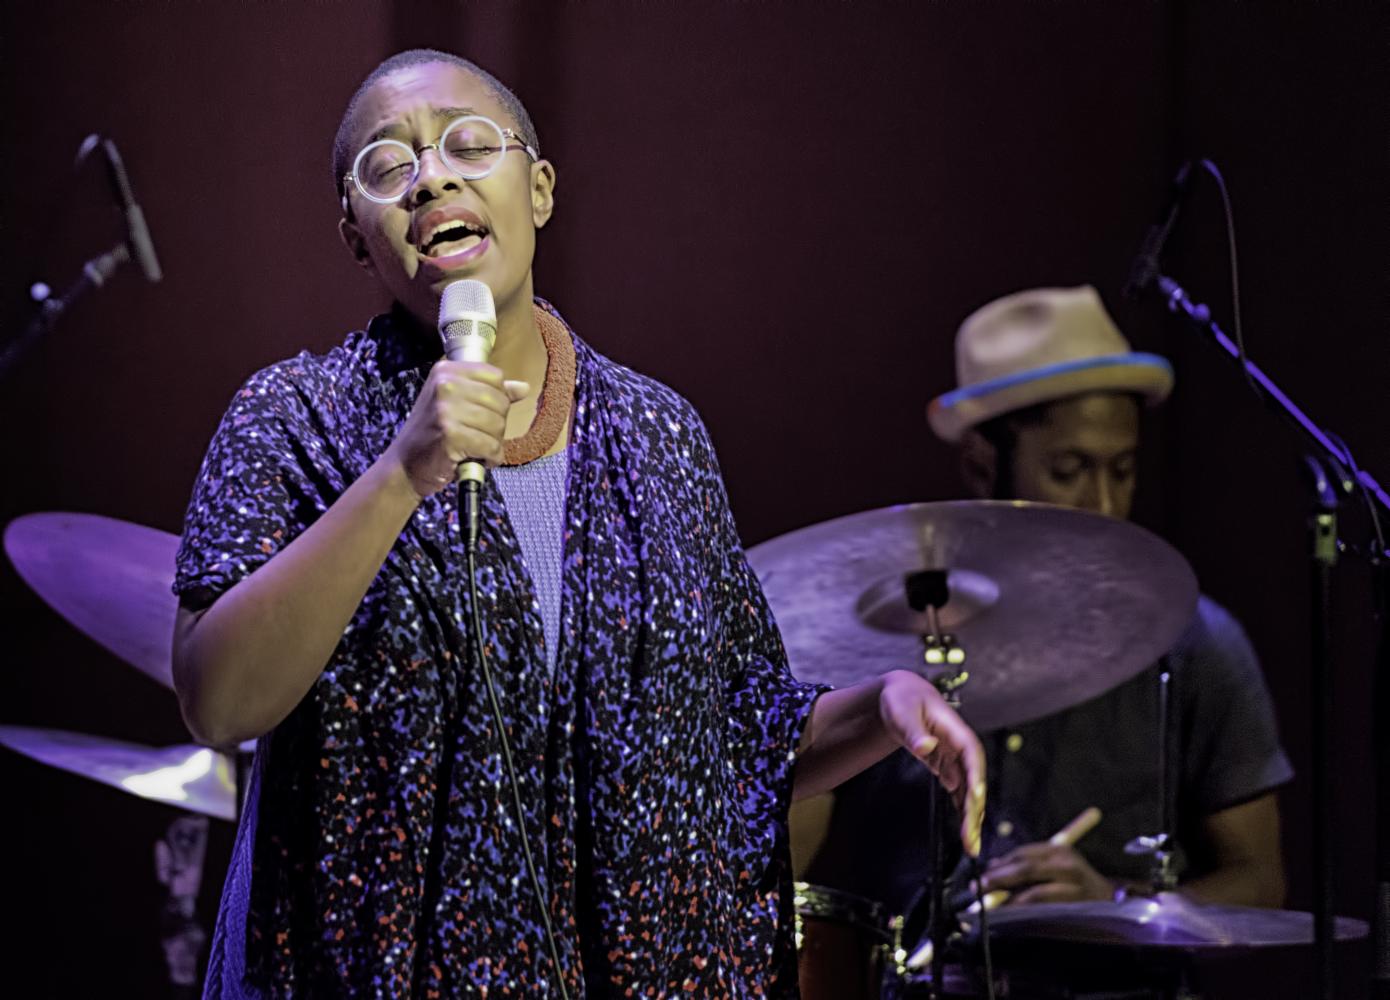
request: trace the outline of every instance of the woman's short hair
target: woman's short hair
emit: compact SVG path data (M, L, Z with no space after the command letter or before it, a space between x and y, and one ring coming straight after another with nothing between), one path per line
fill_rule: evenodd
M344 195L343 180L357 151L354 147L357 114L364 97L378 81L400 70L415 66L442 63L457 66L480 80L491 95L501 104L524 141L540 155L540 145L536 128L524 105L515 93L494 76L471 61L451 53L433 49L419 48L404 51L391 56L378 65L362 82L349 100L337 130L333 144L332 163L335 189L340 198Z

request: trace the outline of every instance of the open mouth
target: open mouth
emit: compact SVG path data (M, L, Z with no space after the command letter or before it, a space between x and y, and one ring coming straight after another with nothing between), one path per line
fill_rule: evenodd
M478 223L455 219L441 222L430 231L419 245L419 250L422 255L428 257L442 257L464 252L480 244L490 232L486 227Z

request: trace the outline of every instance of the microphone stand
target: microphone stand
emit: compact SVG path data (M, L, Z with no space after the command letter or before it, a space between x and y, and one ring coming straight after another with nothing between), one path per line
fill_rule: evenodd
M22 333L0 348L0 378L5 377L23 355L40 339L54 328L61 317L74 303L92 289L104 286L117 268L132 259L127 242L122 242L111 249L90 259L84 264L78 277L61 295L53 296L47 286L41 283L34 286L30 293L39 306L39 311Z
M112 193L125 218L126 239L111 249L86 261L78 277L63 294L54 297L46 283L37 283L31 287L31 297L39 306L39 312L20 334L0 348L0 379L4 378L26 352L43 336L53 329L64 312L91 289L102 287L120 265L135 259L150 282L159 282L162 274L142 210L135 201L122 159L113 141L93 132L85 138L79 149L74 166L79 167L96 148L100 147L104 152Z
M1330 786L1331 742L1333 727L1333 673L1331 650L1331 572L1337 557L1337 511L1340 500L1322 462L1310 455L1304 458L1315 501L1309 518L1311 619L1310 698L1313 708L1314 771L1312 776L1315 874L1314 940L1318 997L1329 1000L1334 996L1335 975L1332 952L1334 925L1334 858L1332 840L1332 799Z
M1379 633L1372 694L1373 730L1372 752L1376 778L1375 844L1376 850L1372 919L1373 963L1371 989L1372 1000L1390 1000L1390 843L1390 761L1390 561L1382 558L1372 566L1375 613L1379 620Z
M1209 338L1240 368L1252 388L1271 410L1285 418L1302 436L1310 452L1306 460L1313 487L1313 503L1310 521L1312 656L1310 680L1315 708L1313 727L1313 764L1315 879L1314 938L1318 998L1332 998L1334 985L1333 948L1334 920L1332 868L1333 861L1330 774L1332 723L1332 676L1329 605L1330 573L1339 549L1357 554L1357 548L1342 545L1337 536L1336 511L1340 497L1362 492L1373 522L1390 514L1390 497L1368 473L1356 466L1347 449L1309 417L1262 371L1242 355L1243 351L1218 327L1206 305L1193 302L1178 281L1160 273L1154 279L1166 309ZM1374 943L1373 998L1390 1000L1390 646L1390 577L1384 543L1377 529L1373 544L1363 551L1372 569L1379 626L1379 644L1375 665L1373 707L1376 768L1376 878L1372 936Z

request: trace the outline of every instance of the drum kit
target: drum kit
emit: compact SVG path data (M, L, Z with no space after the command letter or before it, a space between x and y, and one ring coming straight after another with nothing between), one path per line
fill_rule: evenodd
M780 627L793 673L802 680L845 686L899 667L914 667L931 679L979 734L1021 725L1087 702L1143 672L1172 647L1192 618L1198 597L1197 581L1183 557L1155 535L1127 522L1068 508L1023 502L966 501L903 505L854 514L781 535L748 551ZM956 910L946 898L944 796L937 795L927 833L933 865L924 941L904 941L908 915L886 913L878 903L827 887L798 883L795 900L802 995L809 1000L873 1000L1002 996L1063 1000L1082 997L1191 998L1203 964L1242 956L1312 950L1314 921L1309 913L1193 903L1173 890L1171 817L1164 809L1159 830L1133 840L1126 850L1151 856L1150 892L1112 901L993 907L987 902ZM1166 739L1170 684L1159 684L1158 774L1173 774ZM1339 942L1366 937L1366 923L1339 917L1334 931Z
M897 667L914 667L936 684L981 734L1047 716L1089 700L1141 673L1171 647L1193 615L1198 585L1185 559L1158 537L1132 524L1070 509L1020 502L966 501L905 505L860 513L791 532L754 547L748 554L781 627L792 670L802 680L845 686ZM983 996L996 987L1011 997L1192 996L1187 970L1198 957L1309 948L1314 937L1308 913L1194 904L1173 891L1167 864L1168 829L1143 839L1155 850L1153 894L1111 902L1048 904L951 912L938 870L927 942L904 941L905 916L836 889L798 883L795 900L801 986L807 1000L843 1000ZM4 532L5 549L21 577L71 624L149 677L172 690L171 639L177 607L171 588L177 537L153 529L89 514L41 513L15 519ZM0 743L43 763L203 816L234 821L238 811L238 754L196 745L149 747L85 734L0 725ZM1341 918L1336 925L1339 941L1366 936L1366 924ZM992 952L1000 967L981 976L978 960ZM932 823L939 860L945 822ZM1098 979L1107 969L1123 980L1122 989Z

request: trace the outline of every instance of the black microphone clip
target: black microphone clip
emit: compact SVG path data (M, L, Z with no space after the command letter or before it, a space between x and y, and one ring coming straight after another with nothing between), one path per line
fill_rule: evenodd
M1123 293L1124 298L1132 300L1138 298L1155 282L1160 272L1160 258L1189 191L1193 161L1188 159L1180 167L1170 185L1168 198L1159 220L1147 229L1131 267Z

